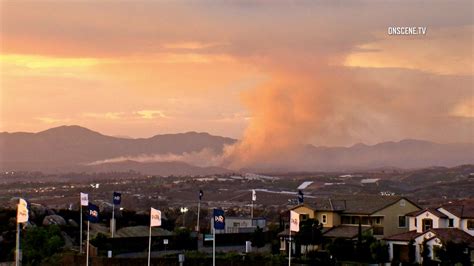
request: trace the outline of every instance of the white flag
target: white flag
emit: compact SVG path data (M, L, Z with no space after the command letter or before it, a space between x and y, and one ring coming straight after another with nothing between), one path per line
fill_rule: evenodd
M300 217L299 213L298 213L294 211L290 211L290 230L295 232L299 232L299 227Z
M84 193L80 193L80 198L82 207L83 206L88 206L89 202L88 201L88 194Z
M20 198L17 207L17 223L25 223L28 221L29 217L27 202L24 199Z
M150 222L150 226L153 227L157 226L161 226L161 211L157 210L153 208L151 208Z
M256 191L254 190L252 190L252 201L256 201Z

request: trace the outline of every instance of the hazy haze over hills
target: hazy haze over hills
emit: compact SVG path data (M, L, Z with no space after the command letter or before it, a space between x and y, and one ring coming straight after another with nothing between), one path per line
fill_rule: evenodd
M177 134L156 135L150 138L130 139L107 136L80 126L62 126L37 133L0 133L0 170L35 170L47 172L70 171L124 171L133 170L148 174L167 175L202 175L229 172L225 168L225 150L238 141L234 139L209 135L210 134L192 132ZM364 169L382 167L414 168L432 166L451 166L474 163L474 144L461 143L441 144L418 140L404 140L399 142L385 142L371 146L359 144L349 147L317 147L310 145L297 149L291 154L284 154L271 161L250 165L245 169L255 171L326 171Z

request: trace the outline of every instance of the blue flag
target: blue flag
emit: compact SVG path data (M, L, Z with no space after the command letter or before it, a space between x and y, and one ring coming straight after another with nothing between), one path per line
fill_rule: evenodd
M302 191L300 189L298 192L298 203L301 204L304 202L304 196Z
M120 205L121 203L121 193L115 192L113 194L113 204L116 205Z
M213 212L214 225L214 229L218 230L222 230L225 229L225 220L224 211L220 209L214 209Z
M199 200L202 200L203 195L203 191L201 189L199 192Z
M88 213L87 217L88 221L92 222L93 223L98 223L99 221L99 207L91 203L89 203L88 208Z

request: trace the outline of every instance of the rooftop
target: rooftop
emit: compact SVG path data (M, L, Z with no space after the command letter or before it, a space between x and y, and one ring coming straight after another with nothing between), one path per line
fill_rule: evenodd
M309 207L317 211L340 211L349 214L372 214L393 204L405 198L397 196L366 195L348 195L350 196L327 198L329 199L317 199L313 201L308 201L307 204Z
M323 234L325 237L338 238L347 238L352 239L358 236L359 232L359 226L340 225L340 226L333 227ZM362 228L362 232L364 232L369 230L372 228L369 226L361 226Z

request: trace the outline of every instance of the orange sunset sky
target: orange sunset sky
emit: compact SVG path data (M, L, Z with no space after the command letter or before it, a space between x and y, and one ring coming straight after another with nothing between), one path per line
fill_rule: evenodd
M237 138L253 138L276 145L288 145L288 139L319 145L350 145L360 142L372 144L384 141L411 138L443 142L474 142L473 1L152 1L0 1L0 90L0 131L14 132L19 131L35 132L61 125L80 125L108 135L138 137L149 137L157 134L196 131ZM387 35L389 26L427 26L427 35L399 36Z

